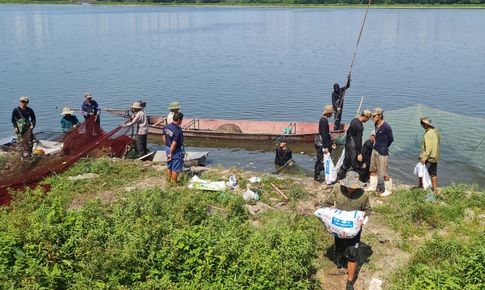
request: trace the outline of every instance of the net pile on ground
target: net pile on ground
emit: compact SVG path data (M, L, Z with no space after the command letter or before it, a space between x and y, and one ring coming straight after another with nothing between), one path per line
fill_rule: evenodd
M22 138L5 158L8 158L2 170L2 179L0 183L0 205L8 204L12 199L9 190L22 190L27 186L33 188L42 180L52 174L63 172L83 157L98 157L102 156L121 157L124 155L125 151L134 140L121 132L119 127L107 133L93 120L89 119L77 129L61 135L50 140L64 143L61 150L58 154L45 156L33 154L31 157L25 156L25 149L29 146L35 147L35 141L28 138Z

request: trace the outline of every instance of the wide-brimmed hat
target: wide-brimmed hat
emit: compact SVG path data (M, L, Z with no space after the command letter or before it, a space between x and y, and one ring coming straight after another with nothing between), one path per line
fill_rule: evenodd
M332 114L336 111L333 110L333 106L331 105L325 105L324 110L322 114L324 115L328 114Z
M347 172L345 179L341 180L340 183L342 185L348 188L354 188L352 189L362 188L364 185L364 183L359 180L360 177L358 173L354 171L351 171Z
M420 119L422 121L420 122L434 128L434 124L433 126L432 121L431 119L427 117L424 117Z
M74 113L74 111L67 107L65 107L62 112L61 115L70 115Z
M88 92L85 94L85 98L92 98L92 94Z
M27 96L21 96L20 98L20 102L25 101L25 102L29 102L29 100Z
M140 109L142 109L142 106L140 102L134 102L131 106L131 108Z
M180 105L179 103L174 101L175 102L171 102L168 107L169 110L178 109L180 109Z

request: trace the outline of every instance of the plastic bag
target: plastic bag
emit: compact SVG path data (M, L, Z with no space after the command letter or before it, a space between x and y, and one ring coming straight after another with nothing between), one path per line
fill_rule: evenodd
M415 174L417 174L422 180L423 188L425 189L429 188L433 188L433 187L429 173L427 169L426 165L420 162L415 166L414 173Z
M361 225L365 225L369 219L365 215L365 211L345 211L333 208L327 207L317 209L314 213L323 223L326 229L332 234L336 237L344 239L350 239L354 237L359 233L361 229Z
M327 185L328 184L332 184L336 182L337 178L337 171L331 158L330 153L325 153L324 156L325 179Z
M257 193L249 189L246 190L246 191L242 193L242 195L243 199L247 201L248 200L252 199L253 200L259 200L260 197L259 196Z
M335 170L336 168L337 172L342 165L345 157L345 147L342 151L342 152L338 160L336 165L335 166Z
M215 191L219 191L223 190L227 187L226 186L224 181L215 182L203 180L197 177L199 176L196 175L194 176L193 176L189 182L188 187L189 188L194 188L204 190Z

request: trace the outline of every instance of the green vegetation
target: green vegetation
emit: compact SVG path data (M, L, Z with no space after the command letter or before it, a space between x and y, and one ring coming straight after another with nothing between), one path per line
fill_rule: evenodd
M436 202L430 202L421 190L395 192L386 205L375 208L375 211L384 214L390 225L401 234L404 240L415 239L415 235L420 237L425 241L416 248L406 243L410 250L414 252L413 258L407 266L398 273L394 279L393 289L485 289L485 246L482 241L485 237L485 232L483 228L485 213L484 209L485 201L485 194L473 186L455 184L449 187L444 188L436 194Z
M272 184L285 191L290 200L286 207L249 214L247 204L236 191L206 192L179 187L164 187L164 172L134 161L99 159L81 161L65 173L48 178L45 182L51 185L51 191L46 195L41 188L14 194L15 200L9 207L0 208L0 289L235 289L320 289L322 284L317 273L326 267L336 267L324 256L333 243L332 235L325 233L321 224L310 212L298 212L298 203L313 202L305 187L290 178L279 179L271 175L261 175L262 201L268 204L282 196L272 190ZM485 237L483 226L485 195L472 186L455 185L442 189L436 196L437 202L428 202L423 191L396 190L391 197L374 206L375 216L370 222L383 221L375 227L389 227L403 240L413 240L396 246L411 253L412 259L401 266L396 273L387 273L387 289L483 289L485 278L485 246L481 242ZM386 271L375 263L380 253L374 250L380 243L371 231L364 231L363 240L375 251L366 262L371 270ZM214 180L228 179L216 170L201 174L200 178ZM87 179L69 179L68 177L89 174L98 175ZM245 173L238 173L238 182L245 187ZM187 184L188 176L182 176L183 183Z

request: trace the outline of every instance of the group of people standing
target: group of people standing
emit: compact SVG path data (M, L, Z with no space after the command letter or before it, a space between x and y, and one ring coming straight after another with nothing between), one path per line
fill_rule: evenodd
M183 169L183 162L185 153L183 147L183 134L180 126L183 120L183 115L179 110L181 105L177 102L171 102L168 107L169 113L166 119L163 134L163 141L166 146L167 164L167 175L172 181L176 182L179 174ZM26 143L28 155L32 152L33 129L36 127L36 118L34 110L28 106L30 100L26 95L19 98L20 105L13 110L11 120L16 136L16 141L29 140ZM134 103L130 106L130 110L133 114L129 120L120 127L134 127L137 151L139 156L143 156L149 153L147 146L148 124L148 118L144 110L144 103L140 101ZM80 111L85 120L92 118L100 126L100 121L101 109L98 103L93 99L92 94L88 92L84 95L85 99L80 106ZM79 127L81 123L78 118L74 115L74 111L68 107L64 107L61 115L62 117L60 121L62 132L66 133Z
M370 199L371 192L377 192L378 182L378 177L382 177L384 181L384 191L378 195L382 197L392 195L392 180L389 174L388 160L391 153L389 149L394 140L393 132L390 124L384 120L384 112L382 108L375 108L372 112L368 110L362 111L359 117L354 118L350 123L346 133L343 162L337 173L338 184L334 186L321 205L347 211L364 211L368 216L371 210ZM334 131L339 129L343 106L343 97L350 84L350 73L346 85L343 89L336 83L332 95L332 105L326 105L319 123L319 128L315 143L315 147L317 151L317 159L314 169L314 181L323 182L320 175L324 168L324 154L332 152L336 147L332 141L330 133L329 118L335 113L334 126ZM432 181L433 190L437 190L437 165L440 155L440 142L441 136L428 117L422 117L419 122L425 131L422 141L420 157L420 163L425 164ZM356 278L361 230L356 236L350 239L334 238L335 250L338 257L337 262L337 268L348 268L346 290L353 290ZM362 144L362 138L364 130L364 123L372 119L374 122L374 129L371 133L369 139ZM419 187L423 188L423 180L419 178ZM368 188L364 189L365 182L369 182Z

